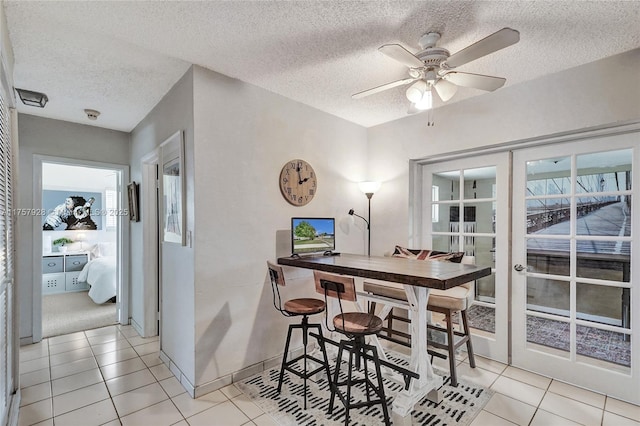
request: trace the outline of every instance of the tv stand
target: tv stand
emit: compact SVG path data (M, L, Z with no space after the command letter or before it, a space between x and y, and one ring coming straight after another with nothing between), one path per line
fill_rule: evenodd
M295 259L299 259L300 257L300 255L296 253L292 253L290 257Z
M330 250L328 250L323 253L324 256L339 256L340 254L339 252L335 252Z

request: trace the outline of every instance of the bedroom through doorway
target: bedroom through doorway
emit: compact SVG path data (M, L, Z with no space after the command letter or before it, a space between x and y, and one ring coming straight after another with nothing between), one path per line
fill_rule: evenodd
M40 228L42 236L42 337L44 338L102 327L118 323L119 279L121 266L118 261L118 251L121 221L118 215L122 210L119 204L122 178L121 170L42 161L42 203Z

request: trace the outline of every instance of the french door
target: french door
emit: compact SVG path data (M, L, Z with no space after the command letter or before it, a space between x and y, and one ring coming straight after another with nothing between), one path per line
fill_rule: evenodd
M464 251L466 256L473 256L476 265L492 267L492 275L475 281L475 302L467 313L473 334L474 352L505 363L508 363L508 290L509 172L509 153L502 153L417 166L418 178L422 181L419 206L420 228L413 230L416 237L411 243L416 248L428 248L441 251Z
M638 404L640 400L640 375L638 349L640 323L637 311L640 297L638 273L631 265L638 264L640 220L637 190L640 186L638 132L622 135L602 137L514 151L513 157L512 262L512 361L513 365Z

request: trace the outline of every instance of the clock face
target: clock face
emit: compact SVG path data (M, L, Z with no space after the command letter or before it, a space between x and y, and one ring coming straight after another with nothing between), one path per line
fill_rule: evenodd
M317 190L317 178L313 169L305 160L295 159L286 163L283 167L280 174L279 183L280 189L285 199L291 204L297 206L304 206L312 200Z

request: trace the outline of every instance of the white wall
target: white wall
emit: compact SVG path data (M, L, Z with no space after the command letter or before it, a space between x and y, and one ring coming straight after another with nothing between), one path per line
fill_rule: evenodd
M384 182L381 191L373 197L372 222L376 224L376 238L372 238L372 254L382 254L398 243L406 244L409 239L409 160L483 147L614 123L640 119L640 48L625 53L536 80L504 88L434 110L435 127L426 127L426 116L419 114L368 129L369 155L369 168L372 178Z
M33 163L35 154L116 164L129 164L129 135L122 132L43 118L19 113L18 121L19 143L19 152L18 175L16 191L19 195L19 202L14 208L33 209ZM33 275L33 264L41 259L33 259L33 221L41 221L42 217L16 216L16 279L20 310L20 338L32 337L32 301L34 280L39 283L41 278Z
M162 322L161 349L179 368L193 384L195 351L194 334L194 249L173 244L163 244L162 249ZM193 229L194 225L194 175L193 152L194 141L193 118L193 72L191 68L136 127L131 134L131 180L141 182L142 178L141 159L178 130L184 130L185 150L185 162L187 197L187 229ZM143 249L142 232L145 222L131 222L131 287L132 301L131 308L132 320L144 327L144 304L155 303L145 297L142 255Z
M14 60L12 48L3 4L3 1L0 1L0 63L1 61L0 70L0 78L2 78L3 82L6 86L8 93L13 86L13 74ZM9 93L6 95L13 97L13 93Z
M366 179L366 130L359 126L259 88L195 66L194 86L195 158L195 327L196 358L195 385L200 386L282 353L288 322L273 308L270 284L266 281L266 260L289 254L289 230L291 216L317 216L344 219L352 206L363 213L367 198L358 191L356 182ZM302 158L311 164L318 178L317 195L307 206L293 207L280 194L278 182L281 169L287 160ZM311 272L288 268L285 272L288 280L287 296L314 295ZM337 226L337 251L364 252L363 232L352 226L348 235Z

